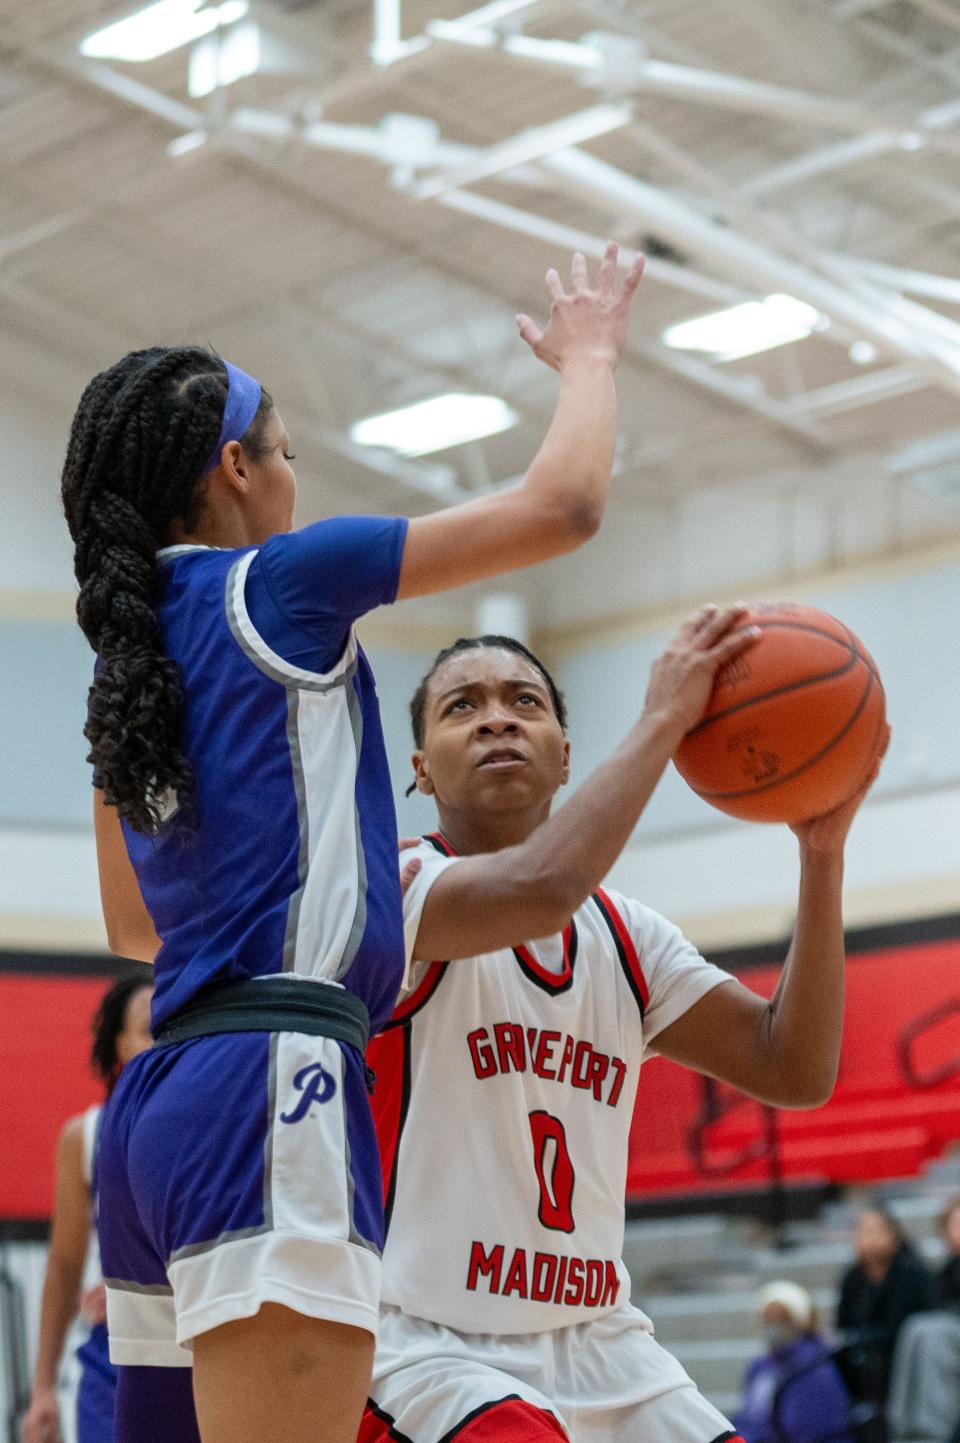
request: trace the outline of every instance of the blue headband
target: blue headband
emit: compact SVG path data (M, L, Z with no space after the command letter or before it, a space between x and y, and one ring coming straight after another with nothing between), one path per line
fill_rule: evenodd
M220 433L215 449L204 467L204 475L219 465L223 446L230 440L240 441L252 422L259 408L262 392L261 384L241 369L225 361L228 380L228 390Z

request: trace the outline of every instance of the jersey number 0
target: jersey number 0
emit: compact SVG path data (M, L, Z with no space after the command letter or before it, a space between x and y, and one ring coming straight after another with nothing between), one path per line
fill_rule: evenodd
M572 1202L575 1173L567 1145L564 1126L560 1119L540 1109L529 1114L535 1168L540 1194L538 1213L540 1223L546 1228L567 1233L574 1231L575 1225L572 1210Z

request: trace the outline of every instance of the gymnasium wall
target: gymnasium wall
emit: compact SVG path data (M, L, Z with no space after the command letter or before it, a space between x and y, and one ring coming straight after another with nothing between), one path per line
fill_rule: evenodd
M859 923L952 911L960 904L960 651L960 556L946 548L822 578L755 589L757 598L802 601L837 614L859 634L876 659L886 688L893 736L882 774L857 822L847 853L848 916ZM796 843L786 828L750 825L716 813L693 794L671 768L610 880L684 923L703 945L731 945L785 932L791 921L796 874ZM671 615L641 626L628 620L557 637L551 650L559 679L568 696L575 785L608 753L641 707L650 665L680 619Z
M805 584L793 583L762 594L804 600L836 612L860 634L880 664L895 732L882 777L859 820L849 849L848 890L850 919L865 922L954 911L960 903L960 687L960 554L943 549ZM0 791L0 944L82 947L101 945L82 722L91 662L86 644L70 617L70 598L18 591L0 594L0 665L9 682L0 716L4 784ZM748 826L711 811L672 773L665 778L611 880L684 923L702 945L729 945L782 935L789 928L795 882L795 845L786 829ZM641 625L629 620L536 639L568 695L575 785L611 749L641 708L649 665L677 621L672 615ZM422 798L401 796L410 775L409 699L439 640L410 628L404 649L386 644L375 622L368 623L369 649L376 672L402 831L419 831L432 824L432 809Z

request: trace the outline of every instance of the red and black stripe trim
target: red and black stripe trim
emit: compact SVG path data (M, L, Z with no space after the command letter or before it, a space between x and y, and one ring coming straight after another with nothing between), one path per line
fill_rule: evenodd
M397 1191L400 1149L410 1105L412 1087L411 1066L412 1041L410 1024L406 1022L395 1045L399 1045L401 1051L400 1064L400 1093L398 1114L391 1155L382 1157L383 1163L387 1166L384 1202L384 1222L385 1232L389 1231Z
M463 1418L450 1430L439 1439L437 1443L453 1443L456 1439L461 1438L476 1420L485 1414L509 1404L514 1403L522 1405L525 1411L542 1417L551 1423L558 1437L566 1437L554 1415L531 1405L518 1394L510 1394L498 1399L489 1401L480 1405Z
M563 943L563 964L560 973L555 973L543 967L528 947L521 945L512 949L523 973L537 987L551 995L558 995L572 988L574 977L574 970L578 949L578 935L575 923L571 920L562 935Z
M573 920L563 932L563 964L560 973L554 973L542 966L527 946L521 945L512 949L524 975L536 986L551 995L558 995L570 989L574 979L574 969L578 948L578 937L575 925ZM423 838L444 856L455 857L457 853L442 833L436 832ZM434 983L434 988L439 982L439 976Z
M710 1443L744 1443L743 1437L732 1430L719 1435Z
M621 966L631 991L636 1001L642 1018L649 1004L649 992L635 944L623 919L607 893L599 887L593 895L593 900L611 934Z
M391 1443L413 1443L412 1439L396 1427L395 1419L369 1397L358 1434L357 1443L381 1443L381 1440L391 1440Z

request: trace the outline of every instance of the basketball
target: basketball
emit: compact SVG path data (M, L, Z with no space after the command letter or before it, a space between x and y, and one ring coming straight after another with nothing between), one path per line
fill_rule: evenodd
M753 605L737 627L759 626L762 634L758 642L719 673L704 716L683 741L675 757L676 768L697 794L721 811L749 821L798 823L827 812L848 798L866 778L877 751L885 718L885 696L876 665L856 635L834 616L811 607L791 604Z

